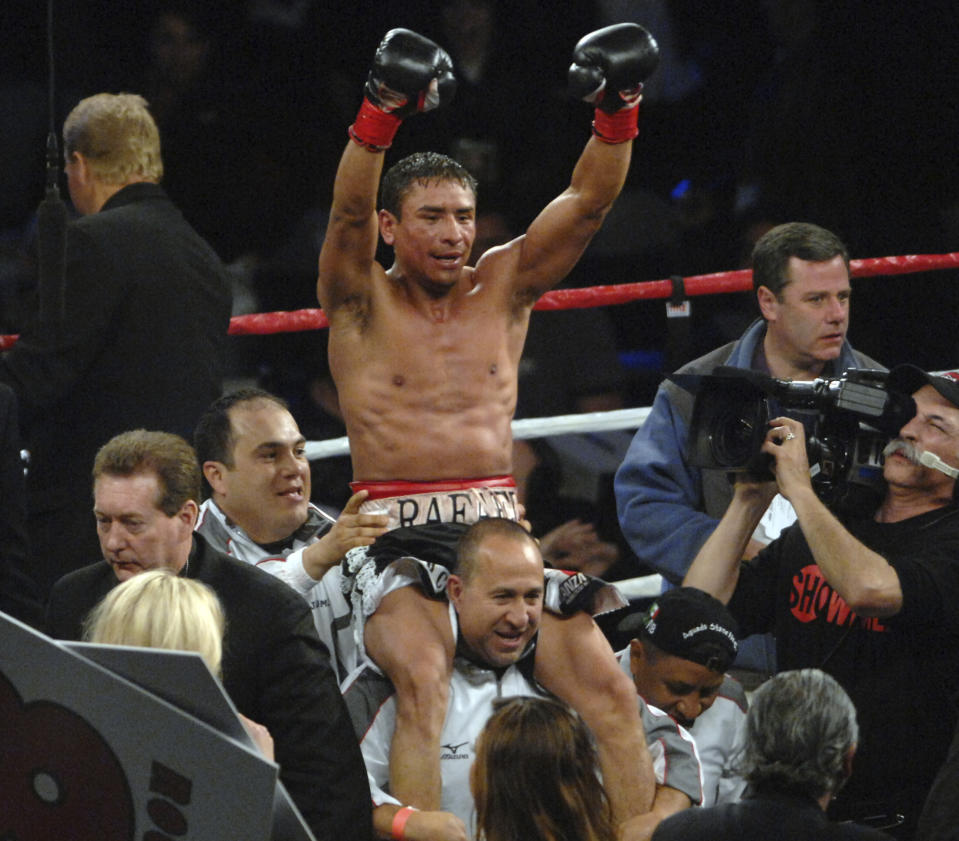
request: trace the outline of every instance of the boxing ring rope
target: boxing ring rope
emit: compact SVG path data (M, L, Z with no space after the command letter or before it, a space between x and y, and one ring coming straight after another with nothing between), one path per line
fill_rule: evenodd
M638 428L649 414L651 407L638 408L555 416L547 418L528 418L512 421L513 439L529 439L567 434L594 433ZM307 442L305 448L307 459L313 460L348 454L349 446L347 437Z
M673 298L678 288L673 279L666 279L586 288L553 290L545 293L537 302L533 309L543 311L618 305L635 301ZM233 316L228 331L230 335L264 335L322 329L330 325L321 308L294 310ZM907 274L959 268L959 252L943 254L911 255L851 260L850 269L852 277ZM748 291L752 288L752 269L744 269L691 276L682 278L682 291L687 297ZM18 337L14 335L0 335L0 351L12 348Z
M593 433L638 428L649 414L651 406L631 409L514 420L512 424L513 439L527 439L568 434ZM674 296L675 284L671 279L573 289L553 290L544 294L536 303L534 310L546 311L623 304L638 300L666 299ZM853 277L906 274L959 267L959 252L934 255L911 255L851 260L850 271ZM321 309L308 309L291 312L264 313L235 317L231 322L230 334L243 335L317 329L329 326ZM752 289L752 269L744 269L683 278L683 291L690 296L748 291ZM311 460L349 454L348 438L321 440L306 443L306 455Z
M744 269L679 278L583 288L553 290L544 294L534 306L534 310L545 311L618 305L636 301L687 297L748 291L752 289L752 270ZM649 414L651 407L514 420L511 429L516 440L570 434L589 434L638 428ZM230 320L229 335L264 335L315 330L329 327L329 322L320 308L270 312L235 316ZM959 252L945 254L911 255L851 260L850 272L853 277L906 274L959 268ZM661 591L661 577L657 574L616 582L625 597L630 599L655 597ZM306 456L311 460L349 454L348 438L343 438L306 442ZM18 337L14 335L0 335L0 351L13 347Z
M616 305L641 300L667 299L673 297L675 289L673 280L668 279L574 289L560 289L547 292L536 303L534 310L546 311ZM328 327L328 322L322 310L317 308L285 312L275 312L236 316L231 321L229 333L233 335L256 335L313 330ZM959 252L934 255L911 255L851 260L850 269L852 277L907 274L954 268L959 268ZM683 287L686 297L747 291L752 290L752 269L746 269L683 277Z
M512 420L513 439L525 439L570 434L588 434L638 428L649 414L651 407ZM553 290L544 294L536 303L534 310L557 310L623 304L634 301L674 298L678 284L670 279L586 288ZM850 271L853 278L905 274L959 268L959 252L935 255L912 255L851 260ZM325 315L319 308L286 313L265 313L235 317L231 322L230 334L243 335L317 329L329 326ZM747 269L682 278L681 290L688 296L750 291L752 287L752 270ZM662 577L657 573L614 582L622 595L631 601L655 598L662 590ZM349 454L348 438L341 438L307 442L305 447L307 457L310 461Z

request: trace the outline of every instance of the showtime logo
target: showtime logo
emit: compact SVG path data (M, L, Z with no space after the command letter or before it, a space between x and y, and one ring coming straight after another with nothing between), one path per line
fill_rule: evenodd
M880 632L888 630L876 617L861 617L851 610L848 604L828 583L817 564L804 566L793 578L789 602L790 611L795 619L803 624L818 621L837 626L850 626L856 624L865 629Z

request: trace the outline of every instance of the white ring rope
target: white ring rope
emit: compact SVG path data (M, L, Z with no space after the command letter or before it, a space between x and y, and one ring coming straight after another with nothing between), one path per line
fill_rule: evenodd
M651 407L584 413L541 418L529 418L512 421L513 439L527 439L568 434L604 432L638 428L650 413ZM627 600L655 598L662 590L662 577L658 574L652 574L613 583ZM306 455L309 460L314 460L349 454L349 443L347 437L306 442Z
M512 422L513 439L529 439L567 434L594 433L627 429L638 429L651 411L651 406L628 409L516 420ZM306 455L309 461L349 454L349 445L347 437L307 442ZM958 369L946 369L929 372L937 375L956 374Z
M512 430L514 439L528 439L568 434L591 433L629 429L636 429L644 422L652 407L637 408L556 416L543 418L529 418L512 421ZM318 441L306 442L306 455L309 460L315 460L349 454L349 443L347 437Z

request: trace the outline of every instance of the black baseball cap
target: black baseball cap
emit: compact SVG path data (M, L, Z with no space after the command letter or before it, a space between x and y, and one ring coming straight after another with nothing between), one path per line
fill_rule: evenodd
M725 672L735 658L738 648L737 637L738 625L728 610L720 601L704 591L691 587L679 587L665 592L645 611L628 614L617 626L617 631L626 637L646 639L662 651L697 663L717 672Z
M930 385L946 399L959 409L959 371L946 371L939 373L929 373L911 364L902 364L894 367L890 372L887 381L888 388L910 395L925 385Z

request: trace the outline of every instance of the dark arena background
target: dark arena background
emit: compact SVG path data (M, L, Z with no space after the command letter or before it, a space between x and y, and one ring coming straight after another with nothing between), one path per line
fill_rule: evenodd
M629 184L601 233L564 287L589 287L743 269L752 243L769 225L788 220L811 220L840 234L854 258L959 252L959 209L956 12L950 4L925 2L780 0L571 2L469 0L335 3L294 0L175 2L64 0L54 5L56 128L79 98L100 91L134 91L147 97L161 127L168 193L235 271L238 314L314 307L315 262L336 162L358 102L358 85L380 36L390 27L405 26L427 34L451 50L461 85L451 106L404 128L389 157L428 147L460 157L480 178L480 239L491 244L525 228L535 210L562 188L588 127L588 108L565 97L565 74L575 40L598 25L633 18L659 38L663 61L646 90ZM614 351L622 371L610 380L629 405L647 405L663 372L738 334L756 312L749 293L697 297L680 330L666 321L662 299L534 318L524 371L531 382L558 378L564 387L521 388L520 415L563 413L604 367L593 354ZM45 140L48 123L46 2L7 0L0 12L4 46L0 62L0 333L16 334L34 284L35 212L43 193ZM856 280L849 337L856 347L890 365L907 360L928 369L954 367L959 360L955 325L959 272L950 269ZM258 379L295 402L323 366L322 333L233 338L233 377Z

